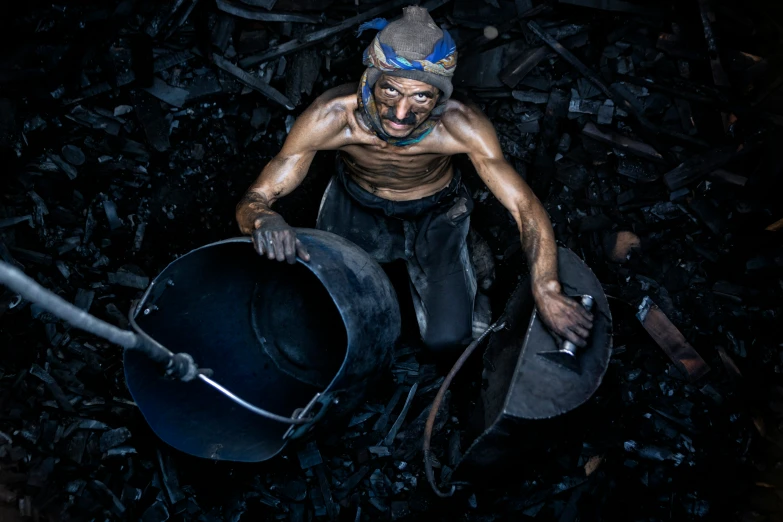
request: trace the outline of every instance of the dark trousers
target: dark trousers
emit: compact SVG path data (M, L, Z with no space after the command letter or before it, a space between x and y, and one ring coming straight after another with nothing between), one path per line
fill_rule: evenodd
M337 234L357 244L381 264L404 259L410 279L415 312L424 344L434 352L465 347L472 339L473 310L476 293L476 280L468 249L467 238L473 201L460 179L458 171L447 187L432 196L412 201L391 201L376 196L366 191L349 177L342 160L338 158L337 173L328 184L319 211L316 228Z

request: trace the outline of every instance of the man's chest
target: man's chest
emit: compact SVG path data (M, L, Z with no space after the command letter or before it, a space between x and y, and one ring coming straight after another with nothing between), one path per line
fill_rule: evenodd
M356 170L368 171L378 174L384 174L402 176L417 176L434 170L444 163L449 155L442 152L418 145L405 147L399 147L383 143L381 144L352 144L341 147L345 160Z

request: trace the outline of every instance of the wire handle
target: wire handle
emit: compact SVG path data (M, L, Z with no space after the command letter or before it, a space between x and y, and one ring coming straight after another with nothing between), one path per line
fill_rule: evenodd
M502 318L487 328L484 332L467 347L446 376L432 404L425 426L423 438L423 451L426 476L429 483L432 489L436 495L442 498L449 498L454 494L456 487L452 484L450 491L447 493L440 490L435 481L431 458L430 444L435 421L436 417L446 393L453 379L470 356L491 332L495 332L501 329L505 326L505 322Z

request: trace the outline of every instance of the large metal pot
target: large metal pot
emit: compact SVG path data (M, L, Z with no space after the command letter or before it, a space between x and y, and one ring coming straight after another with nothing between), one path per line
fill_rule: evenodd
M400 313L394 289L380 266L358 246L332 233L310 229L297 229L298 236L310 254L312 260L291 265L269 260L256 254L249 238L228 239L199 248L175 260L154 280L130 316L136 334L173 352L187 352L203 367L214 369L215 380L249 403L284 417L307 408L314 421L296 427L257 415L200 379L185 383L165 378L150 359L129 349L124 354L126 380L131 393L148 423L160 438L177 449L204 458L251 462L265 461L282 451L289 439L299 437L326 415L339 416L358 405L369 379L388 366L400 329Z

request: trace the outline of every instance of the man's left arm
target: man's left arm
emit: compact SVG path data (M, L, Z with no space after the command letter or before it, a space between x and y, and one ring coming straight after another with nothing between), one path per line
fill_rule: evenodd
M443 119L451 137L461 143L482 180L501 203L510 212L517 224L521 237L521 243L530 266L533 295L540 315L545 324L557 334L579 346L584 346L592 324L592 315L574 300L563 295L557 272L557 248L551 223L545 209L529 186L505 159L492 123L478 109L463 106L460 110Z

